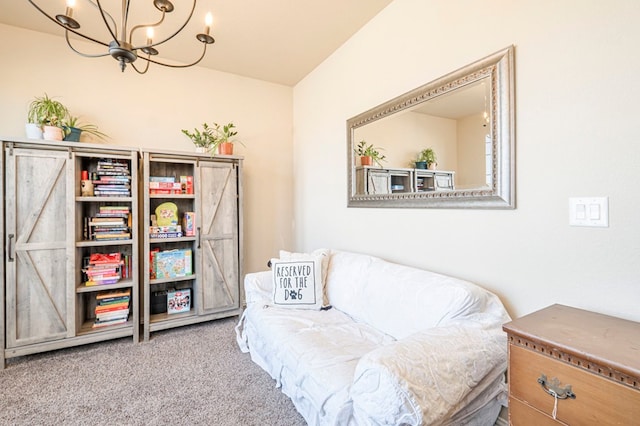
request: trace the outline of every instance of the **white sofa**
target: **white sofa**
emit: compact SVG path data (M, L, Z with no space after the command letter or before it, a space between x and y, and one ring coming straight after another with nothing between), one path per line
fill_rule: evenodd
M273 306L272 299L273 284L271 271L252 273L245 276L246 308L236 330L240 348L273 377L284 393L289 396L309 425L494 425L504 399L507 342L501 326L510 319L499 299L491 293L472 283L430 272L388 262L375 257L348 252L330 251L325 290L331 308L324 310L287 309Z

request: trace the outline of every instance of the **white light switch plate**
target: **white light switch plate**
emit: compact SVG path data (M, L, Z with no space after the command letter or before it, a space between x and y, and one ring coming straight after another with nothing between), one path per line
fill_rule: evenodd
M609 227L608 214L608 197L571 197L569 200L570 213L569 224L572 226L599 227Z

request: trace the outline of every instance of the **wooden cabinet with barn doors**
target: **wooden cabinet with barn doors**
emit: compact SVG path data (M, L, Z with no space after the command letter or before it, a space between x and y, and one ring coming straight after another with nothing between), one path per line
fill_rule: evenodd
M242 273L242 158L235 156L212 156L205 154L142 150L142 176L141 193L143 210L141 218L142 246L141 280L143 299L143 336L146 341L154 331L238 315L243 307L241 281Z
M640 323L630 321L561 305L553 305L546 308L510 322L502 326L508 335L509 349L508 379L509 385L509 419L511 425L637 425L640 415Z
M138 307L138 252L137 229L138 205L137 190L138 152L131 148L63 142L24 140L3 140L2 169L4 209L2 215L4 248L2 310L2 367L7 358L128 336L137 342L139 329ZM119 306L107 306L117 301Z

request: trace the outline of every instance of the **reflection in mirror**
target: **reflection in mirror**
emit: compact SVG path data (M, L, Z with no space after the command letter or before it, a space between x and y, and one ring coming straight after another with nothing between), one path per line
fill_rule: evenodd
M514 208L513 117L513 48L512 46L348 120L349 178L349 206L366 207L423 207ZM379 149L386 159L381 166L362 166L361 159L354 153L354 147L362 140ZM426 170L416 161L419 153L429 147L436 155L436 163Z

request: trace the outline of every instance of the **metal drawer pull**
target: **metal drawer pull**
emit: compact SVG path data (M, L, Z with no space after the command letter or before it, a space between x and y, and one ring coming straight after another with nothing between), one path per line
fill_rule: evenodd
M575 399L576 395L571 391L571 385L567 385L563 388L560 387L560 382L557 378L553 378L549 383L545 374L541 374L537 381L541 386L544 391L556 399L566 399L568 398Z

